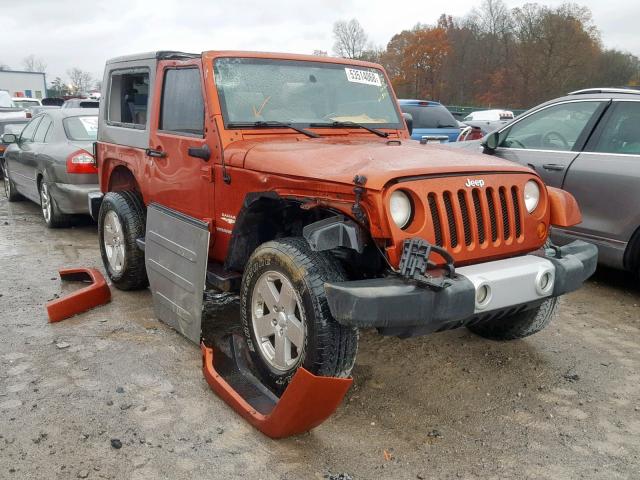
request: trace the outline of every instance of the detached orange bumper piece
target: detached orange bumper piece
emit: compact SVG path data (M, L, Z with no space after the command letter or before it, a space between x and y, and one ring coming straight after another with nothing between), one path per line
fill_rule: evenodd
M243 358L244 341L239 341L234 337L231 341L231 356L226 355L201 344L203 359L203 371L206 381L215 393L252 425L270 438L282 438L306 432L322 423L337 409L352 383L352 379L317 376L300 367L279 399L253 376Z
M109 302L111 298L111 292L103 276L98 270L91 268L77 268L73 269L63 269L59 271L60 276L62 281L69 281L90 282L90 285L80 289L66 296L47 303L46 306L49 318L49 323L57 322L86 311Z
M550 205L550 211L551 215L549 224L560 227L567 227L579 224L582 220L581 213L577 202L573 196L568 192L552 187L547 187Z

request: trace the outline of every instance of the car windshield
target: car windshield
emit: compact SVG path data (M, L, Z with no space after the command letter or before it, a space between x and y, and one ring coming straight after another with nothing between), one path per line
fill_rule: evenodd
M319 62L244 58L221 58L214 61L215 79L226 125L251 124L258 122L279 122L299 125L324 124L331 127L334 122L352 122L379 128L401 128L400 118L390 89L382 72L373 68Z
M98 116L76 116L63 119L63 125L67 136L70 140L83 141L93 141L97 140Z
M440 105L421 106L417 105L402 105L401 107L403 112L411 114L413 118L413 129L429 128L431 129L442 128L458 128L458 124L456 120L453 116L444 106Z
M20 108L27 108L40 105L39 104L39 102L31 100L15 100L13 101L16 106Z

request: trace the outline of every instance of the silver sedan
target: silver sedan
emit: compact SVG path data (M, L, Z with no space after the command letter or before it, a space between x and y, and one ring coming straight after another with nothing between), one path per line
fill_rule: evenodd
M69 225L73 215L88 214L88 193L99 191L97 170L92 152L97 135L98 109L70 109L48 110L36 116L25 126L20 135L6 134L2 137L3 143L8 144L2 164L5 179L4 184L6 196L11 203L25 197L41 205L43 217L48 227L53 228Z

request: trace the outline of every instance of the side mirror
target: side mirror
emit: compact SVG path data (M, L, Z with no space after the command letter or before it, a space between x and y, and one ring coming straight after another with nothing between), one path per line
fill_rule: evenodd
M9 133L5 133L2 137L2 143L7 144L17 143L17 136L14 134Z
M482 141L482 146L491 151L495 151L498 147L500 143L500 136L498 131L494 131L487 135Z
M413 131L413 118L411 114L407 113L402 113L402 115L405 121L408 131L409 131L409 135L412 135Z

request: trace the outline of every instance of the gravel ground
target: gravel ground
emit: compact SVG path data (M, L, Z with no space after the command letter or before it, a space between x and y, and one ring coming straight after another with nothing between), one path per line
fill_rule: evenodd
M0 479L108 478L113 479L249 478L254 479L488 479L521 478L566 479L584 478L613 479L640 478L640 289L631 277L618 272L601 271L580 291L563 298L559 316L546 331L522 341L499 343L483 340L462 329L409 340L382 337L368 331L362 333L353 386L337 413L313 432L280 441L269 440L247 424L211 392L201 375L199 349L153 317L149 291L126 293L113 289L113 303L55 325L47 324L45 302L74 288L61 285L56 269L65 266L101 266L95 225L88 223L65 230L46 230L38 207L28 201L10 204L2 197L0 205Z

